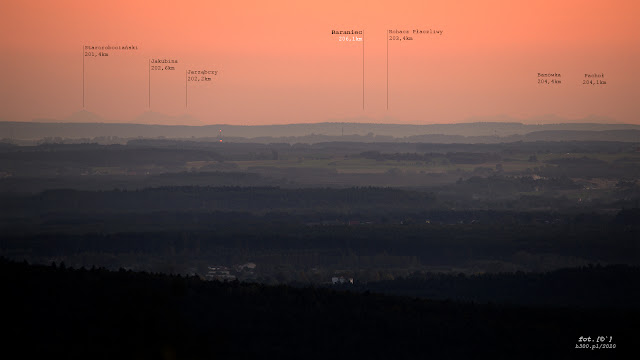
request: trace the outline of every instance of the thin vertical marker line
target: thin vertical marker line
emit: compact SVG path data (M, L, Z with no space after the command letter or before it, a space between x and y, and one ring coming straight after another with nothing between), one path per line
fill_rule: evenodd
M362 107L364 111L365 105L365 100L364 96L365 90L364 75L365 77L364 56L365 52L364 51L364 29L363 32L362 44L363 58L363 64L362 68L363 74L363 79L362 98Z
M148 103L149 111L150 109L150 69L151 59L149 59L148 70Z
M187 70L185 70L185 108L187 108L188 91L187 78Z
M386 90L386 103L387 101L386 107L388 111L389 105L389 37L386 33L385 35L387 44L386 63L386 75L387 79Z
M84 44L82 54L83 58L82 67L82 103L83 111L85 108L85 69L84 50Z

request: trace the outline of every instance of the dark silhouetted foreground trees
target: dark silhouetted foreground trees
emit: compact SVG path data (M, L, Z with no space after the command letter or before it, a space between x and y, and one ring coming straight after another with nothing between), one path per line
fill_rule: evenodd
M598 350L598 354L607 359L623 353L638 355L635 339L640 314L638 310L546 308L464 304L447 301L433 301L313 288L271 287L257 284L206 282L196 277L184 277L120 271L73 269L61 266L35 266L0 260L0 279L3 290L2 325L10 334L3 338L5 354L15 354L24 359L37 355L92 358L289 358L374 358L378 359L429 358L467 358L485 355L500 358L581 357L586 350L575 349L579 337L612 336L617 349Z

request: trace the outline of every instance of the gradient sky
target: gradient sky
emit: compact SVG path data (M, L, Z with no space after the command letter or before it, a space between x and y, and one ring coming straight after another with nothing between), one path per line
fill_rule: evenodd
M640 1L497 1L161 1L51 1L7 0L0 2L0 79L0 119L7 121L30 121L35 118L63 119L82 109L83 45L138 45L138 51L111 51L108 58L85 58L85 109L113 122L131 121L149 109L149 58L178 59L175 72L151 73L151 110L173 116L192 115L206 124L251 124L296 123L365 119L370 121L424 124L462 122L472 119L490 120L499 115L525 121L548 115L574 120L590 116L608 117L617 122L640 124ZM389 107L387 111L387 33L387 29L443 29L443 35L414 36L415 41L389 42ZM189 83L189 107L185 107L185 69L208 69L220 71L211 83ZM364 30L364 111L362 107L363 58L362 42L339 42L332 29ZM545 86L537 84L537 72L560 72L562 84ZM583 86L584 73L605 73L606 86Z

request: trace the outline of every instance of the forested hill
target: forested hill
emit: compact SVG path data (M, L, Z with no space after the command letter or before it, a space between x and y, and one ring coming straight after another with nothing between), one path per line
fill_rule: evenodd
M2 260L0 264L0 278L4 288L2 313L3 325L10 335L4 337L4 352L16 354L21 358L30 358L37 355L92 358L266 358L341 358L384 359L425 358L468 359L486 355L492 358L581 358L588 353L603 358L612 358L625 353L638 355L635 339L640 313L636 310L512 307L491 305L464 304L448 301L433 301L313 288L297 288L233 282L227 283L203 281L196 277L185 277L124 271L110 272L102 269L74 270L62 266L36 266ZM599 336L611 337L616 349L576 349L580 336L595 339Z
M561 269L546 273L520 272L489 273L467 276L461 273L457 275L437 273L415 273L409 276L384 281L370 282L358 287L371 291L382 293L438 299L452 299L485 303L500 303L509 304L600 308L608 307L636 309L640 310L640 267L623 265L591 266L586 267Z

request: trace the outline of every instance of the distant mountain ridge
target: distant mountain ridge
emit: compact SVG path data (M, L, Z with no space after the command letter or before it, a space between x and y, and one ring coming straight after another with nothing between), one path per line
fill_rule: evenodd
M72 114L66 118L61 120L54 119L42 118L34 119L33 122L38 123L107 123L108 121L96 114L85 110L81 110Z
M173 125L173 123L199 124L199 120L189 115L172 116L151 112L144 113L135 119L137 123L118 123L106 122L99 116L84 110L73 114L62 122L42 119L32 122L0 122L0 137L5 139L34 140L45 138L90 139L102 137L137 138L218 138L221 130L223 137L229 141L286 142L361 141L401 141L450 143L454 142L471 143L522 141L598 140L635 142L639 141L640 125L607 123L585 123L525 124L518 122L478 122L447 124L430 124L426 125L342 122L303 123L280 125ZM501 117L504 121L510 118Z
M147 111L136 117L132 123L133 124L164 125L178 125L199 126L204 124L200 120L188 114L184 114L179 116L172 116L160 113L149 111ZM41 118L32 120L32 122L37 123L107 123L128 124L125 122L115 122L107 120L96 114L85 110L81 110L72 114L68 117L61 120Z

